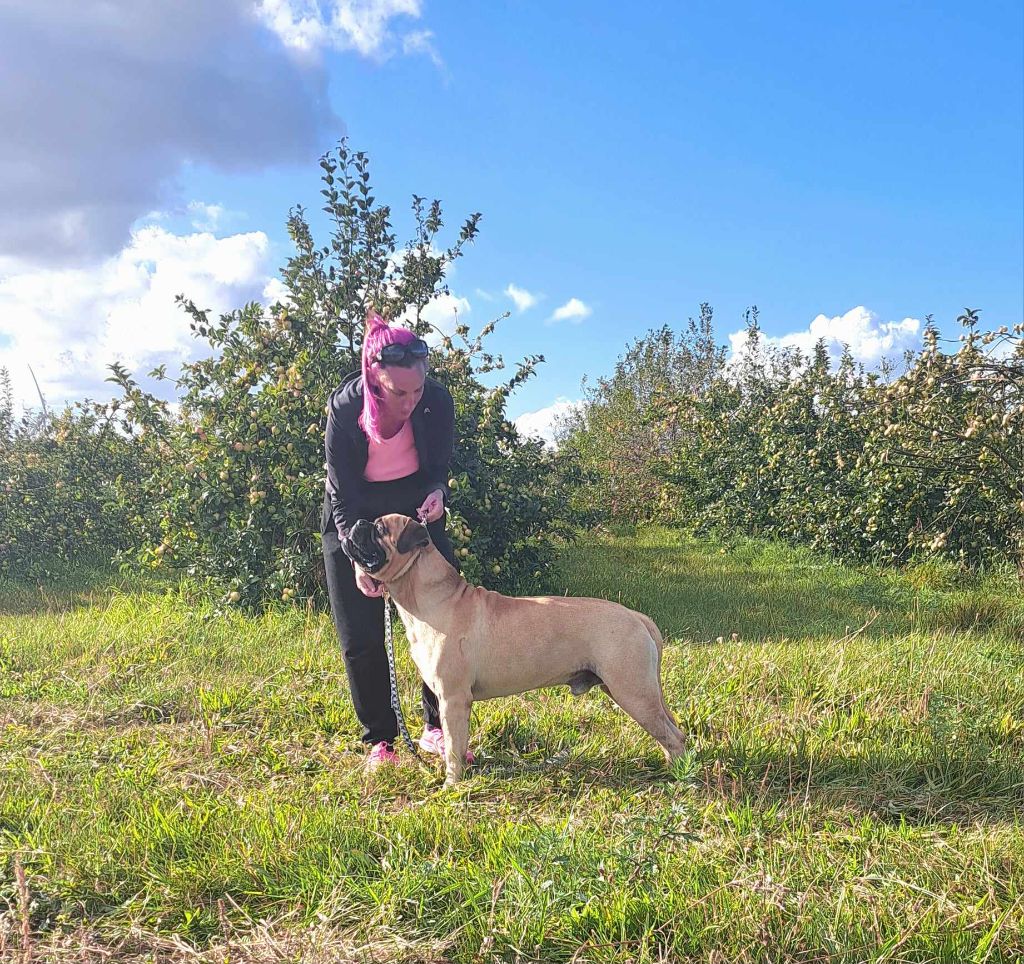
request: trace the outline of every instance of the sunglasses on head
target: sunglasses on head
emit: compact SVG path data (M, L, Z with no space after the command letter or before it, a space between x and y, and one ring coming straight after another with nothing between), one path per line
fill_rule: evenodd
M414 361L425 359L429 351L428 344L423 340L418 338L408 344L390 344L383 346L377 354L376 361L386 365L399 365L408 364Z

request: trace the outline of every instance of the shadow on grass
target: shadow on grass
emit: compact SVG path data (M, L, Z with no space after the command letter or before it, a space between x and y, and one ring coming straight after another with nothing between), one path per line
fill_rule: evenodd
M172 574L142 573L122 573L107 559L93 559L84 561L74 568L38 578L0 578L0 615L16 616L67 612L78 608L92 606L117 594L161 591L176 584L178 580Z
M716 785L728 787L729 792L745 792L793 803L807 802L852 808L887 822L917 825L991 823L1012 820L1024 804L1024 772L1020 766L988 756L981 747L953 751L937 743L925 748L907 749L878 746L853 755L842 754L820 757L768 747L751 751L727 745L707 748L699 754Z
M574 798L591 787L640 790L647 786L681 784L704 792L709 800L734 801L753 799L763 808L778 802L784 806L852 810L887 823L929 826L992 824L1012 820L1024 809L1024 772L973 752L957 758L939 746L918 755L883 748L860 755L819 758L765 748L752 753L723 744L694 751L691 775L677 779L656 751L639 758L614 758L577 753L564 746L552 752L530 754L537 759L518 758L506 750L468 770L469 774L500 781L542 780L546 791Z
M651 616L666 637L704 642L737 635L744 640L799 640L813 638L839 638L856 631L873 638L916 631L982 631L1001 633L1005 638L1024 640L1024 608L1016 594L962 586L921 589L897 572L843 566L805 551L774 544L750 543L733 548L677 536L678 544L651 546L604 538L563 551L558 570L564 592L613 600Z
M667 637L699 640L729 639L734 632L744 639L795 639L826 636L840 637L870 623L863 632L871 636L910 631L912 623L887 580L854 571L810 564L771 569L740 559L699 558L692 548L667 547L659 548L596 544L575 549L571 559L564 560L561 569L569 593L610 599L651 616Z

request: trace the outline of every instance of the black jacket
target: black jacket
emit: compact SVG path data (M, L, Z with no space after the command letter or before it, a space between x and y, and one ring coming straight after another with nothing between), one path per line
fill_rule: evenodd
M326 500L334 525L340 536L359 519L363 517L366 482L363 475L368 459L368 439L357 422L363 407L364 387L361 373L357 372L347 377L331 395L327 407L325 446L327 471ZM450 496L447 480L454 443L454 403L448 390L434 378L426 377L423 395L410 417L422 476L425 481L423 497L435 489L441 490L446 504ZM324 528L330 523L325 511Z

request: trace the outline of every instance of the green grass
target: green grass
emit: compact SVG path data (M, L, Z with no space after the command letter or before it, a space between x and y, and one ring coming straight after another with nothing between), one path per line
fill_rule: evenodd
M846 568L794 550L754 543L718 544L651 529L633 537L600 537L565 551L560 574L567 592L613 598L650 613L670 640L665 659L666 698L693 739L692 754L668 773L654 744L598 690L576 700L556 689L476 705L471 739L480 759L465 785L443 791L440 764L367 777L332 626L324 614L288 609L256 618L218 613L166 581L114 579L94 570L46 588L0 585L0 961L21 954L24 898L33 960L679 961L1012 961L1024 952L1024 608L1018 587L1006 573L970 579L932 563L898 575ZM409 712L417 701L414 671L400 643L403 702ZM27 892L13 879L16 860L25 870Z

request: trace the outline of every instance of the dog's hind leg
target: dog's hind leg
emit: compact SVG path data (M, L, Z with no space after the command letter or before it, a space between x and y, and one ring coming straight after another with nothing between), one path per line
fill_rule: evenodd
M660 695L651 695L647 693L626 692L613 686L608 689L612 699L647 732L660 744L669 763L686 753L687 743L685 736L671 718Z
M669 762L686 753L687 739L675 722L665 703L660 681L656 670L658 660L652 660L651 671L634 678L627 675L610 679L604 677L606 690L615 702L661 745Z
M679 729L677 718L669 706L665 697L664 687L662 683L662 673L663 651L659 649L657 673L659 691L661 692L663 706L668 719L675 728Z

